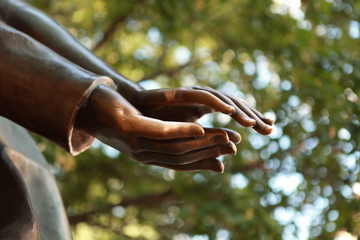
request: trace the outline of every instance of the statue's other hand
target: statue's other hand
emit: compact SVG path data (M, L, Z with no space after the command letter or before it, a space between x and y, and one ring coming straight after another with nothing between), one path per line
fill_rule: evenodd
M246 127L252 127L261 134L266 135L270 134L272 131L273 120L266 118L259 112L255 109L250 107L247 103L242 100L208 87L191 87L167 89L149 90L141 92L141 93L135 106L146 116L164 120L191 122L195 122L205 114L216 111L231 115L234 120Z
M211 170L218 172L222 172L224 168L223 164L217 158L223 155L236 154L236 148L233 142L238 143L241 139L239 134L233 131L226 129L203 129L199 124L182 122L163 121L144 116L120 95L116 91L104 86L100 86L94 90L90 96L86 106L79 112L76 126L83 129L103 142L129 155L135 159L145 164L157 165L181 171Z

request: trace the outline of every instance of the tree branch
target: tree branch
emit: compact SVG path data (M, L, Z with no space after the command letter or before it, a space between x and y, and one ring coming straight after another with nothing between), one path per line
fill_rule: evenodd
M144 77L138 81L138 83L143 81L155 78L161 75L164 75L171 76L179 72L185 68L189 66L194 64L194 61L189 61L188 63L181 65L178 66L167 70L159 70L149 75Z
M263 161L259 159L254 161L253 161L246 165L238 166L239 167L234 167L230 170L234 173L239 172L246 172L251 171L255 169L260 169L264 171L268 171L268 169L266 169L264 165L264 161Z
M94 210L84 213L78 215L70 216L69 217L69 221L70 225L75 225L80 222L85 222L89 221L92 217L94 215L100 212L106 211L110 211L113 207L119 206L128 207L126 206L148 207L161 202L165 200L173 199L177 197L175 193L174 193L170 190L167 191L162 193L146 195L133 199L126 199L117 204L110 204L106 205L103 209Z
M114 20L106 31L104 31L104 34L102 39L96 43L92 50L94 51L98 50L101 46L109 40L111 36L115 33L118 28L118 25L126 20L126 16L119 15L115 20Z

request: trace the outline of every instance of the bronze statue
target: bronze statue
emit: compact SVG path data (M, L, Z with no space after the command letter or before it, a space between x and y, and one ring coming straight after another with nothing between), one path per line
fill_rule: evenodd
M246 127L252 127L261 134L270 134L273 122L241 100L207 87L194 87L170 89L146 90L122 76L84 47L60 25L38 10L19 0L0 0L0 115L8 119L0 119L0 144L1 148L0 187L1 194L0 207L0 239L70 239L71 237L62 203L54 180L47 168L45 161L25 132L16 123L51 140L72 154L78 154L89 147L94 137L145 164L156 165L180 171L210 170L220 172L224 171L224 166L217 158L222 155L236 154L236 145L242 139L237 132L229 129L204 128L195 122L205 114L216 111L231 115L234 120Z

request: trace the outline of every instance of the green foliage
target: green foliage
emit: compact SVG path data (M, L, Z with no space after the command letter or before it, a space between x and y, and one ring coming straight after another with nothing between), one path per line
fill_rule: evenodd
M70 219L79 239L82 231L93 231L93 239L189 239L185 236L196 236L202 239L330 239L344 229L356 236L360 235L359 198L359 158L360 70L359 33L360 2L352 0L305 1L298 15L289 13L283 6L270 1L248 0L189 0L181 1L135 0L131 1L77 0L50 1L32 0L33 4L41 8L63 24L86 46L94 49L95 53L129 78L147 85L157 83L159 87L174 87L199 84L226 91L247 101L276 119L274 134L265 137L243 128L221 115L215 114L210 117L208 123L237 130L244 136L237 155L224 160L226 167L224 174L206 173L176 173L170 170L142 165L121 154L109 155L105 146L94 147L74 159L50 144L39 141L49 159L59 159L53 163Z

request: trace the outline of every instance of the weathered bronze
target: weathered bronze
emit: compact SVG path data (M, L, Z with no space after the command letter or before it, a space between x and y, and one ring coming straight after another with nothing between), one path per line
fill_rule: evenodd
M221 173L225 168L217 157L236 153L236 145L241 139L239 134L229 129L204 128L195 122L205 114L217 111L229 115L244 127L252 127L261 134L270 134L273 122L241 100L207 87L194 87L170 89L146 90L122 76L84 47L61 26L41 12L23 2L14 0L0 0L0 115L30 130L48 138L72 154L78 154L89 147L94 137L145 164L157 165L181 171L211 170ZM1 152L0 171L0 237L12 239L55 239L71 239L61 199L54 180L47 168L46 164L34 144L20 127L2 118L0 124L0 148ZM57 228L51 230L47 219L53 219L52 224ZM6 128L16 129L10 133ZM40 211L39 202L44 209Z

